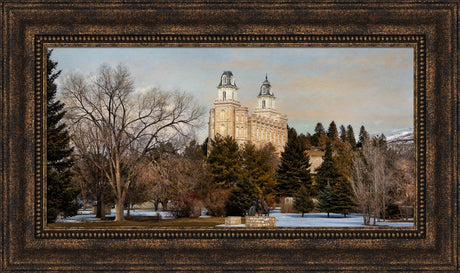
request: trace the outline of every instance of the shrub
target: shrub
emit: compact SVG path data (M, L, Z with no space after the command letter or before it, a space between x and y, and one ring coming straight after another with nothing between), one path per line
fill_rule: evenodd
M201 214L201 209L203 206L201 200L198 199L194 193L185 193L172 200L172 203L170 207L172 214L177 218L182 218L186 217L195 218L199 217Z
M215 189L209 191L204 201L205 201L205 205L210 215L218 217L226 216L225 207L230 191L229 189Z

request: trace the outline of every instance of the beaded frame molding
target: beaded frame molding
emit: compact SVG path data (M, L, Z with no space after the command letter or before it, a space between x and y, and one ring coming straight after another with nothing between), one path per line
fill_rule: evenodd
M458 48L459 0L430 0L421 2L417 0L324 0L243 0L236 2L221 0L160 0L153 2L146 0L100 0L95 2L87 0L68 1L1 0L1 31L1 143L0 232L2 241L0 271L128 271L132 272L169 271L313 271L460 271L459 220L459 157ZM46 51L47 47L94 47L343 47L408 47L414 49L414 127L416 155L416 202L414 226L409 228L314 228L226 229L121 228L106 229L54 228L47 226L44 195L46 187L46 137L45 119Z
M366 238L370 239L385 238L424 238L426 226L425 215L425 171L426 167L425 156L425 113L426 109L425 94L426 57L425 50L425 37L421 35L293 35L159 35L152 36L140 35L74 35L70 36L56 35L36 35L35 40L35 129L36 133L35 162L36 169L35 184L35 234L37 238L242 238L247 239L274 238ZM414 134L418 136L415 143L416 169L416 202L417 206L414 211L414 228L338 228L334 229L316 228L295 228L251 229L218 229L214 230L204 229L159 229L92 230L84 231L76 230L48 229L45 224L45 194L46 185L41 166L44 166L43 139L46 133L41 119L45 115L43 98L46 82L45 76L47 47L84 46L94 46L102 44L109 47L113 44L120 46L137 46L141 43L145 46L151 47L172 46L200 46L204 45L208 47L219 46L223 42L233 46L240 46L244 43L251 43L251 47L264 46L298 47L331 46L338 46L345 42L354 47L410 47L414 49L414 70L416 82L414 93L415 113Z

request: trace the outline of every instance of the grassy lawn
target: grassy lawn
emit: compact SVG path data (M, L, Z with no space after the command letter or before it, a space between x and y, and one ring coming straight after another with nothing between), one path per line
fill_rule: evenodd
M115 222L109 218L104 221L94 222L72 223L52 223L48 224L48 227L53 228L96 228L119 227L137 227L141 228L150 227L157 227L164 228L162 227L175 228L213 228L217 225L225 223L225 218L221 217L197 218L187 218L167 219L163 219L159 220L153 216L130 216L132 217L127 217L125 221L119 222Z

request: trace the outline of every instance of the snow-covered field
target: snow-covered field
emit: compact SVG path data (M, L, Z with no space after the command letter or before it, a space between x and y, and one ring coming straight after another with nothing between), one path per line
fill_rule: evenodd
M364 227L363 222L363 217L359 214L353 213L344 218L342 214L337 214L331 213L328 219L326 213L308 213L302 218L300 213L282 213L278 210L275 210L270 213L270 216L276 217L276 226L279 227ZM100 218L96 218L94 214L91 214L91 211L82 211L81 214L64 219L60 218L55 222L68 223L72 223L102 221ZM135 210L131 210L130 215L133 216L157 216L159 213L163 219L171 219L175 217L170 212L164 211L156 211L149 209L137 209ZM413 227L413 222L394 222L388 220L384 222L377 222L377 226L402 227ZM115 217L115 210L112 210L111 214L106 217ZM245 225L241 225L237 227L242 227ZM125 211L125 216L127 212Z
M59 217L56 221L58 223L73 223L86 222L101 221L99 222L108 221L112 220L101 220L100 218L96 218L94 213L92 215L90 210L83 211L79 211L80 214L64 219ZM156 216L159 214L161 215L161 219L171 219L175 217L168 211L155 211L151 209L137 209L135 210L131 210L130 213L131 216ZM115 217L115 209L112 209L110 214L107 214L106 217ZM125 217L127 214L127 210L125 210L124 213Z
M302 219L301 214L297 213L281 213L275 210L269 215L275 217L276 217L276 226L279 227L364 227L363 223L363 219L362 215L354 213L348 214L345 219L342 214L337 214L331 213L328 219L326 213L306 213ZM384 222L375 222L379 226L402 227L413 227L413 222L393 222L388 220Z

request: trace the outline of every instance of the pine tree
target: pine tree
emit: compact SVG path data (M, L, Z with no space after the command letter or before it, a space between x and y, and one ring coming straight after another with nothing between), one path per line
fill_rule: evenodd
M345 216L352 211L354 203L353 202L353 194L351 186L347 179L342 176L332 188L332 205L331 212L344 214L344 218Z
M344 177L348 179L349 178L351 174L353 162L352 157L353 159L353 150L351 146L352 145L346 144L348 145L343 145L338 149L336 154L333 159L334 159L334 165L340 174L344 176Z
M227 200L225 204L225 210L227 216L244 216L245 212L249 210L252 202L257 200L258 194L255 185L248 180L246 176L244 178L237 182L237 184L233 187Z
M309 156L306 154L304 144L300 141L294 128L288 128L288 141L281 155L281 163L276 173L277 181L276 187L278 196L294 196L297 191L303 186L310 192L312 191L312 181L309 168L310 168Z
M211 146L212 148L207 158L207 160L211 181L214 188L226 189L230 189L239 181L241 172L241 156L237 142L230 136L223 138L220 136L216 136L216 138L211 140Z
M293 206L294 209L302 213L302 217L304 217L304 213L306 213L310 212L314 208L314 204L311 197L310 193L305 186L301 185L300 189L296 195L295 194L295 198Z
M332 121L329 126L328 128L327 135L329 138L331 142L337 141L338 139L338 131L336 125L334 121Z
M334 160L332 154L332 146L329 142L326 147L326 151L323 157L323 161L319 168L316 169L317 172L315 178L315 190L318 194L321 190L322 192L326 186L329 185L333 188L337 180L341 175L337 168L336 168Z
M208 153L208 146L209 138L207 137L203 142L201 145L201 147L202 153L204 157L207 157Z
M317 198L318 202L317 204L317 208L318 210L323 212L327 212L327 216L328 218L330 217L330 213L332 210L332 190L330 185L326 185L323 190L318 193Z
M343 124L342 126L341 124L340 129L340 138L342 142L346 142L348 141L348 137L347 132Z
M363 147L370 139L370 137L367 131L366 131L364 126L361 126L359 136L359 140L357 146L358 147Z
M274 177L275 175L275 171L270 160L270 155L268 150L264 149L257 149L254 144L249 143L245 143L242 153L242 158L243 166L242 175L256 188L259 195L265 196L273 194L275 183Z
M76 215L79 208L77 197L79 192L74 186L72 182L72 173L71 168L73 163L71 158L72 150L70 146L70 137L65 124L61 121L66 112L63 109L65 105L56 99L57 88L55 81L62 71L56 71L57 63L50 58L52 51L49 49L47 61L47 199L47 222L54 222L57 216L62 213L64 217Z
M356 148L356 141L353 129L351 125L348 125L347 128L347 141L351 146L353 149Z
M326 135L326 134L325 130L321 122L318 122L316 125L314 131L316 132L312 135L311 140L311 144L316 147L321 146L320 143L320 139L323 138L321 137Z
M321 122L318 122L315 127L314 132L315 130L315 134L320 135L325 135L326 133L326 132Z

